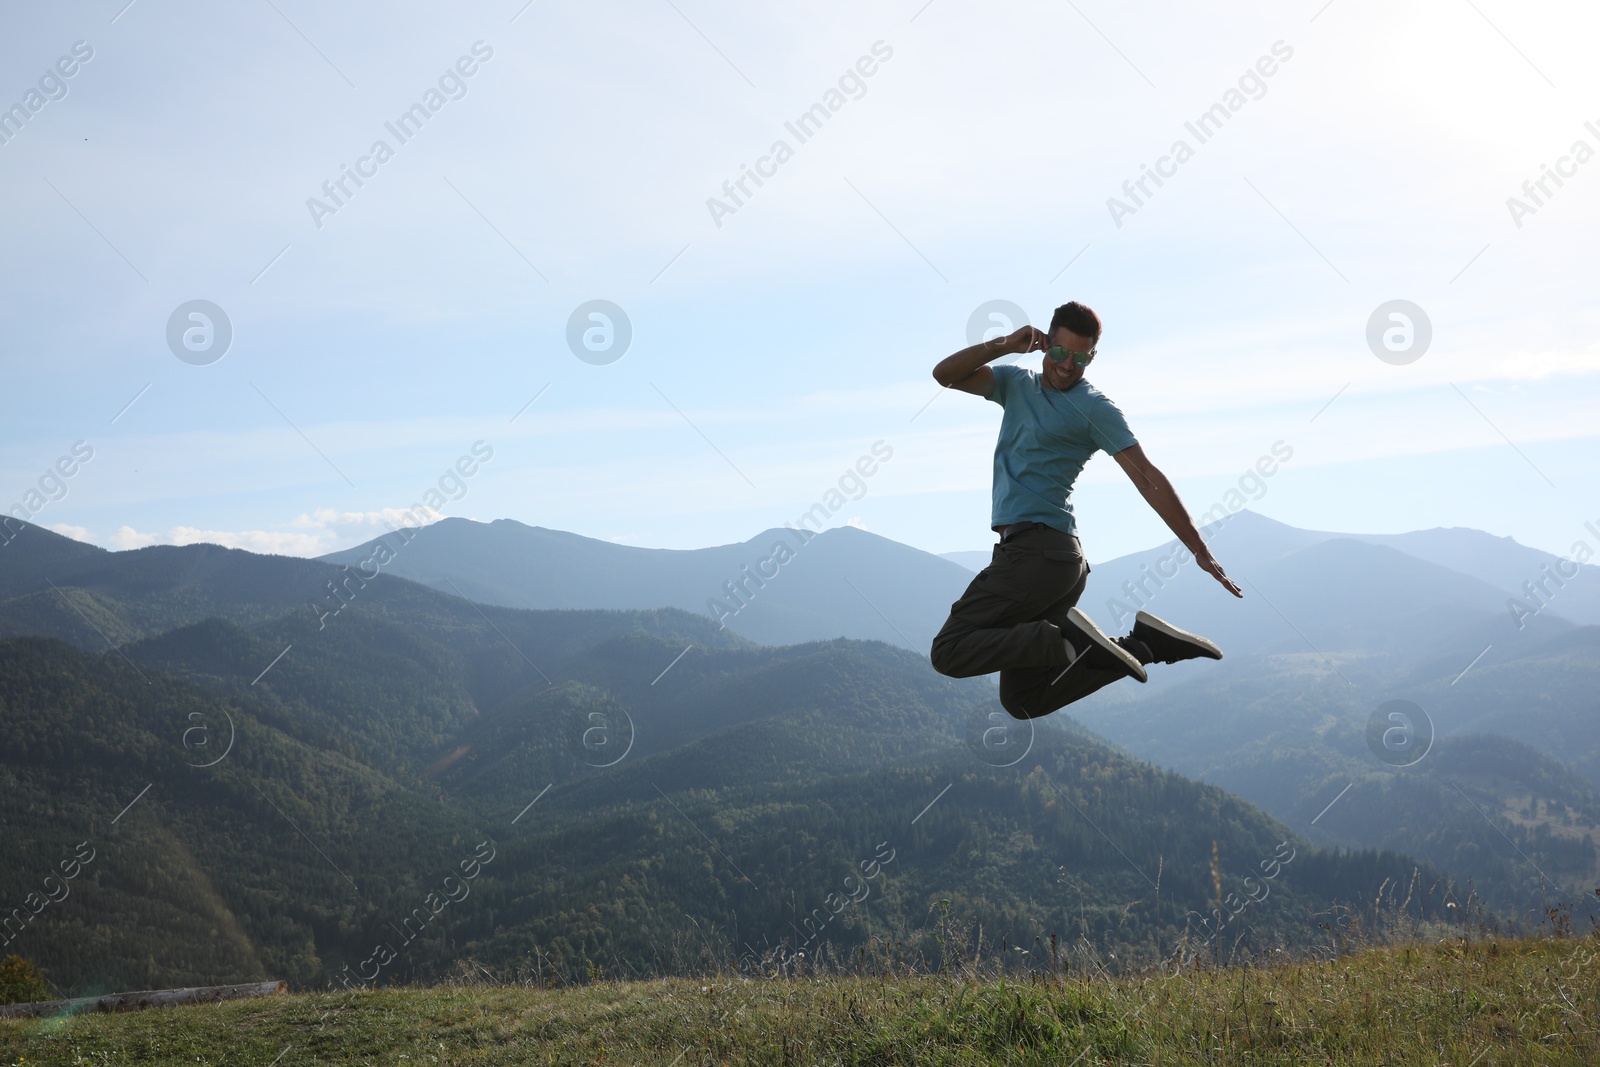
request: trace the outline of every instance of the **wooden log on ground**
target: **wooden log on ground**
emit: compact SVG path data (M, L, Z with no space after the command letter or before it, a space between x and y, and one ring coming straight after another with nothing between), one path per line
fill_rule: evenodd
M260 983L185 988L110 994L98 997L7 1005L0 1005L0 1017L32 1017L90 1011L110 1012L143 1010L147 1008L220 1002L233 999L279 995L287 993L287 983L280 980Z

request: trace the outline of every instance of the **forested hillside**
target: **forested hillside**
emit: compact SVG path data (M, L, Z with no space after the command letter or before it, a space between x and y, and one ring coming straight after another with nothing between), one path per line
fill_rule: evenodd
M465 953L503 965L534 958L576 975L599 964L631 973L692 969L712 959L773 962L775 949L843 952L885 935L934 953L928 909L948 899L955 919L1016 943L1069 932L1136 955L1199 933L1211 898L1210 843L1216 840L1230 902L1248 873L1266 897L1246 921L1254 937L1290 941L1315 935L1305 910L1364 895L1376 863L1394 880L1411 871L1404 859L1331 860L1286 839L1283 829L1228 795L1127 760L1074 730L1041 729L1024 764L999 770L978 762L960 742L954 688L901 697L901 721L884 720L873 659L901 652L854 645L747 652L777 670L789 658L840 702L837 717L745 715L662 751L636 753L602 769L589 749L559 743L594 708L622 711L603 691L573 680L513 698L432 744L399 730L368 744L341 744L326 722L296 714L310 705L260 686L204 687L155 666L33 638L3 644L4 822L16 851L3 890L19 902L83 841L92 855L63 898L17 930L14 943L65 988L176 984L278 974L305 984L360 970L381 944L397 952L383 974L434 974ZM410 754L446 755L444 768L419 773ZM1259 862L1292 855L1275 881L1262 878ZM921 734L893 756L882 739ZM834 915L846 895L860 902Z

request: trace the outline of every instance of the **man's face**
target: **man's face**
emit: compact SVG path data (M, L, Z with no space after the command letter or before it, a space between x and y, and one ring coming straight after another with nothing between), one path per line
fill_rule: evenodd
M1064 391L1069 390L1081 381L1084 375L1084 368L1078 366L1071 357L1057 362L1046 353L1043 358L1042 379L1046 386ZM1052 346L1079 352L1089 351L1095 347L1095 340L1072 333L1062 326L1054 332L1050 342Z

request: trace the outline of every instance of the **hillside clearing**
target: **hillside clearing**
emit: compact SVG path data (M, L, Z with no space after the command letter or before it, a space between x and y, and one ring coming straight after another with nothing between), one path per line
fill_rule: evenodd
M297 1067L308 1064L623 1064L682 1065L1211 1064L1590 1064L1600 1061L1600 937L1433 944L1369 949L1337 960L1109 978L963 980L950 977L860 977L765 981L726 977L598 984L562 989L477 985L292 995L271 1000L0 1024L0 1064L163 1064Z

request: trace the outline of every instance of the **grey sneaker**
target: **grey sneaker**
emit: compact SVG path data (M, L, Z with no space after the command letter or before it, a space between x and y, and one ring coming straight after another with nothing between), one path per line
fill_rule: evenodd
M1068 611L1068 621L1078 632L1070 635L1068 639L1079 657L1087 656L1086 665L1097 668L1116 670L1135 678L1141 683L1148 682L1147 673L1137 657L1104 633L1090 618L1075 606Z
M1219 660L1224 657L1221 649L1211 641L1181 629L1142 610L1136 614L1134 626L1129 636L1143 643L1149 649L1153 662L1173 663L1194 658L1210 658Z

